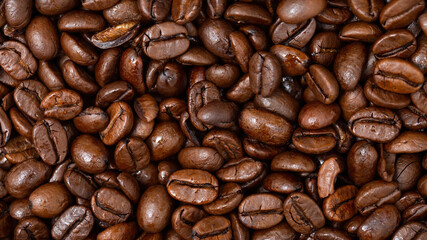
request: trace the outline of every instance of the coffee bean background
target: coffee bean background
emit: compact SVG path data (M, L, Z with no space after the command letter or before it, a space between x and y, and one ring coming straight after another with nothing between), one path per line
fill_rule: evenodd
M424 0L0 0L0 239L37 240L187 240L192 239L251 240L423 240L427 239L427 85L427 12Z

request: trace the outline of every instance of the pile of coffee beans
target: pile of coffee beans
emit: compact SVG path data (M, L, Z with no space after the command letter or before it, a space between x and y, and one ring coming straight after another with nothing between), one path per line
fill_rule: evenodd
M68 240L231 240L349 240L427 240L427 86L427 10L424 0L0 0L0 239L36 240L41 239Z

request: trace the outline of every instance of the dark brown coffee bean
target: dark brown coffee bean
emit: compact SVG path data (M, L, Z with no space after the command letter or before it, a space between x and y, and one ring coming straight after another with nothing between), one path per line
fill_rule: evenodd
M422 132L408 131L404 131L406 132L403 132L397 137L395 139L388 143L384 146L386 151L392 153L414 153L421 152L425 151L426 147L427 138L427 134L426 134Z
M71 90L67 89L60 90L51 92L44 97L40 104L40 108L44 109L44 113L45 117L49 117L64 121L65 120L69 120L73 118L79 114L82 110L83 106L83 101L79 94Z
M274 171L280 171L303 172L313 172L316 168L316 166L312 159L309 156L297 151L286 151L275 156L272 161L271 164L271 170Z
M329 196L335 192L335 183L337 179L339 173L343 172L345 170L345 166L342 161L338 157L332 156L330 157L326 155L327 158L320 167L319 172L318 170L317 184L318 194L320 198L325 198Z
M110 107L111 103L120 101L129 102L132 100L135 93L134 90L130 84L124 81L115 81L107 84L98 91L95 100L95 104L96 106L101 108L105 108Z
M38 16L33 18L26 29L25 36L26 34L26 40L29 48L35 57L42 60L49 60L55 58L59 51L60 44L58 32L53 22L47 17Z
M351 116L359 110L362 109L367 106L368 102L366 98L362 87L358 86L356 86L354 90L346 91L342 92L339 98L339 102L342 112L343 118L347 121L349 120Z
M131 204L127 198L123 194L117 190L109 188L99 188L93 195L91 199L91 208L94 215L96 217L101 221L106 223L112 225L126 221L130 215L132 210Z
M365 138L373 141L382 143L390 141L397 137L400 131L401 127L401 122L397 115L389 109L372 107L368 107L360 110L353 114L349 121L349 127L352 133L358 137Z
M383 1L379 0L351 0L347 2L350 8L350 9L354 15L355 15L360 19L364 21L371 22L377 20L383 7L385 5Z
M270 194L252 194L245 198L240 204L238 210L238 215L241 222L247 227L253 229L266 229L274 226L282 221L284 209L282 200L274 195Z
M338 104L335 103L327 105L319 102L313 102L307 104L301 108L298 118L298 122L301 127L307 129L319 129L328 126L337 121L340 116L341 111Z
M285 222L287 221L282 221L282 222L273 227L267 229L261 230L257 230L253 232L252 237L253 240L259 240L266 239L277 240L281 239L286 240L296 239L297 237L297 233Z
M282 71L285 75L292 76L297 76L305 74L308 70L308 66L310 62L309 56L303 52L297 49L290 47L282 45L274 45L269 51L274 54L279 61L282 67Z
M138 225L134 222L127 222L125 223L120 223L112 226L99 233L96 238L99 240L105 240L113 238L114 239L120 240L131 239L135 239L138 233Z
M109 153L104 145L99 139L94 137L90 135L81 135L72 142L71 148L71 155L74 161L80 169L88 173L99 173L103 172L106 168L109 160Z
M260 162L246 157L237 159L233 159L224 164L221 169L216 172L216 176L221 180L225 182L235 182L242 183L250 181L256 178L261 175L264 170L265 166Z
M199 169L208 171L213 172L218 170L223 164L224 160L218 152L214 149L206 147L188 147L181 150L178 155L178 160L180 164L183 168L188 168Z
M222 216L210 216L202 219L195 224L192 230L192 238L196 240L207 239L217 239L232 240L232 233L230 220Z
M58 21L58 28L60 31L73 32L95 32L102 31L106 26L106 22L102 16L96 13L89 11L76 10L68 12L61 17ZM84 5L89 1L85 1Z
M85 109L78 115L73 119L74 126L81 132L86 133L95 133L99 132L107 127L109 122L109 118L108 114L101 109L97 107L90 107Z
M167 185L167 189L169 194L174 198L182 202L197 205L207 204L213 202L217 198L218 194L218 181L213 175L208 172L202 170L194 169L183 169L175 172L170 176Z
M364 141L359 141L354 144L348 153L347 160L348 174L350 178L357 186L361 186L371 181L375 178L376 172L376 168L378 160L378 154L375 148L369 142L362 140Z
M355 206L360 213L364 215L368 215L376 209L381 206L388 203L392 204L396 202L400 197L401 193L396 182L387 182L379 180L375 180L368 183L363 186L359 191L356 196L354 203Z
M409 190L415 186L418 180L422 174L422 169L420 160L420 156L416 154L402 154L397 158L395 166L395 174L393 180L397 182L400 190L403 191Z
M397 93L385 90L379 87L373 81L371 77L365 82L364 91L365 95L367 99L373 103L378 106L383 107L394 109L400 109L405 107L409 105L411 101L409 95Z
M249 75L252 91L256 94L260 94L264 97L269 97L278 87L280 83L282 73L280 64L277 58L272 54L267 52L258 52L253 55L249 63Z
M28 198L24 198L22 199L17 199L12 202L9 206L9 212L11 217L17 220L20 220L25 218L35 216L31 213L30 204Z
M308 20L301 23L295 24L290 24L283 22L278 18L270 27L270 33L271 39L274 44L284 44L300 49L307 45L310 40L313 36L315 32L316 28L316 22L314 18ZM338 36L337 38L339 43Z
M115 163L120 170L125 171L137 171L144 168L149 164L150 160L150 153L148 148L146 144L141 139L134 137L126 138L121 140L116 146L114 154L114 159Z
M234 159L243 157L244 154L241 141L235 133L231 131L218 129L210 131L206 134L203 140L203 146L215 148L220 155L226 160Z
M256 51L260 51L267 50L268 44L268 39L266 33L260 28L256 26L252 25L244 25L239 28L239 30L243 32L246 36L252 45L252 46Z
M94 49L82 39L78 37L66 33L62 33L61 38L61 44L62 48L67 56L76 63L80 65L86 66L95 64L98 60L98 55Z
M190 42L186 37L188 33L187 29L184 27L172 22L165 22L154 25L146 30L144 36L142 40L142 47L145 54L152 58L157 60L173 58L184 53L188 49Z
M251 98L252 98L254 94L253 93L250 85L249 74L245 74L236 84L229 89L226 95L229 100L239 103L242 103L247 101Z
M122 138L131 132L134 120L133 112L130 106L124 102L121 101L117 102L113 102L107 110L107 114L109 115L110 121L108 125L105 129L100 132L100 137L103 143L110 146L115 144Z
M106 19L117 25L115 25L93 35L88 40L95 46L101 49L108 49L117 47L122 45L126 43L137 35L140 28L140 24L136 20L122 23L120 19L117 24L115 20ZM132 4L134 11L136 5L135 1L131 1L127 0L128 1L121 1L124 3L128 3ZM128 15L132 18L132 12ZM88 38L90 36L85 35L83 35ZM105 10L104 15L105 17Z
M77 64L70 60L66 60L62 66L62 72L65 82L72 88L84 94L93 95L99 90L99 86L97 85L95 81L90 74L80 67Z
M394 240L412 239L416 239L420 236L419 240L427 236L427 229L425 225L419 222L411 222L403 225L397 229L392 238Z
M262 186L267 190L280 193L287 194L294 192L303 190L303 184L300 178L296 175L292 173L271 173L264 179L263 184Z
M37 81L33 80L27 80L21 82L14 91L14 99L15 103L20 110L33 120L39 120L44 117L43 111L40 107L41 100L49 93L45 86L41 83Z
M361 77L363 69L365 65L367 54L366 47L362 43L356 42L357 43L352 43L343 47L337 55L335 59L334 68L334 72L338 82L343 90L353 90L358 83Z
M173 203L172 199L168 194L165 186L160 185L156 185L148 188L142 195L138 204L137 213L137 218L139 226L146 232L159 232L163 230L168 224L172 213L173 207Z
M415 38L412 33L407 30L403 29L396 30L390 31L383 35L379 38L377 40L373 45L372 50L376 57L379 58L395 57L402 58L408 58L415 52L417 43Z
M65 88L65 82L62 76L62 74L60 70L53 62L41 61L39 63L38 73L38 77L49 90L54 91L59 90Z
M155 161L159 161L174 155L180 151L185 142L185 138L178 124L171 121L163 122L156 124L154 129L151 134L146 141L146 143L151 152L151 159Z
M311 56L314 62L327 66L332 64L338 52L341 45L341 42L337 34L332 32L322 32L317 34L312 38L311 43L309 47Z
M401 120L404 127L411 130L418 130L427 127L427 116L417 108L411 105L406 108L398 110L398 115ZM13 122L12 118L11 116L11 119Z
M310 197L303 193L291 193L286 199L284 203L284 215L289 225L296 231L300 233L307 234L317 229L319 229L325 225L325 219L321 209Z
M336 133L333 128L329 127L313 130L308 130L300 128L296 129L293 134L292 138L292 142L298 150L304 153L315 154L325 153L331 150L335 147L336 143Z
M56 0L52 1L48 0L36 0L35 2L35 6L37 10L41 13L45 15L57 15L68 11L78 6L80 1L76 0L70 0L72 1L64 0Z
M382 27L388 30L404 27L408 25L418 17L425 8L425 1L415 0L405 1L399 0L401 1L396 1L390 2L384 6L380 14L379 20Z
M243 198L243 192L241 188L238 184L232 183L227 183L219 188L219 194L217 199L209 204L203 205L204 210L208 213L215 215L221 215L226 214L238 207Z
M28 79L30 77L35 74L38 66L37 62L32 54L28 48L23 44L19 42L13 41L8 41L0 45L0 65L6 73L15 79L20 80Z
M65 186L59 183L48 183L43 185L42 185L34 190L29 197L31 212L37 216L43 218L53 218L57 216L67 208L72 202L71 194L70 194Z
M385 205L379 208L364 221L358 229L357 234L360 239L385 239L392 235L394 231L398 226L400 222L401 218L399 211L392 205ZM381 219L387 219L387 221L380 226L376 223Z
M172 19L177 23L181 25L183 25L196 19L201 9L202 5L202 1L200 0L173 0L172 2L171 11Z
M382 31L378 25L371 23L364 22L360 21L361 22L352 22L347 24L342 28L339 36L341 40L346 41L355 41L370 42L374 42L382 35Z
M423 74L420 69L411 63L401 59L393 58L379 60L375 68L373 79L377 85L385 90L403 94L406 94L415 92L421 88L424 82L424 78ZM404 69L403 71L400 69Z
M337 99L339 92L339 88L338 83L333 74L327 69L321 65L317 64L309 66L309 72L304 75L305 78L310 89L311 89L317 100L326 104L329 104L333 102Z
M60 163L65 160L68 150L68 142L67 135L63 126L58 120L50 118L46 118L39 121L34 125L32 134L33 138L34 146L40 156L44 162L50 165L54 165Z
M67 188L71 193L77 197L84 199L89 200L92 195L96 191L97 187L96 183L93 181L92 177L85 173L80 170L76 165L77 164L70 164L64 174L64 183Z
M357 209L354 206L354 200L356 196L358 189L352 185L348 185L337 189L334 193L324 200L323 205L323 210L325 217L331 221L340 221L338 222L346 221L352 218L357 213Z
M192 205L184 205L177 207L173 213L171 219L171 224L173 229L184 239L191 239L192 237L192 228L196 223L207 215L203 210Z
M30 238L37 239L49 239L50 235L49 230L45 223L40 219L36 217L28 217L30 218L26 218L19 221L14 230L14 239L32 239Z
M309 19L310 18L314 17L320 13L325 9L327 5L327 1L323 0L319 1L306 0L297 2L293 1L286 0L280 2L276 10L277 14L283 22L290 23L299 23Z
M229 36L233 31L233 27L229 23L224 20L219 19L215 20L208 19L202 23L199 29L199 35L205 47L211 52L217 56L221 58L228 59L232 59L234 56L234 54L230 43Z
M267 11L267 10L257 5L249 3L238 2L230 5L227 9L224 15L225 19L230 21L242 24L271 25L272 21L271 15Z

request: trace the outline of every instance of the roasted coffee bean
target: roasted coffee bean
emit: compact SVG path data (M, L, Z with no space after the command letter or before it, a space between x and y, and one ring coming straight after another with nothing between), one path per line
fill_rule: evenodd
M257 230L253 232L252 237L253 240L259 240L267 238L273 240L277 240L282 239L286 240L295 239L297 238L297 233L285 222L287 221L282 221L282 222L270 228L262 230Z
M394 153L415 153L422 152L426 150L427 134L423 133L424 132L409 131L405 131L400 134L400 135L390 142L386 144L385 145L385 149L387 152Z
M312 154L316 154L325 153L331 150L335 147L336 143L336 133L332 127L327 127L320 129L312 130L308 130L300 128L297 129L293 132L292 141L296 149L304 153Z
M63 126L58 120L50 118L46 118L39 121L34 125L32 134L33 138L34 146L40 156L44 162L50 165L54 165L60 163L65 160L65 158L68 152L68 141L66 132Z
M208 172L202 170L194 169L184 169L174 172L169 178L169 180L166 186L169 194L174 198L182 202L197 205L207 204L213 202L217 198L219 188L218 181L213 175Z
M8 41L0 44L0 65L6 73L15 79L19 80L23 80L28 78L34 75L37 69L38 65L33 55L27 47L23 44L19 42L13 41Z
M49 60L55 58L59 51L60 46L58 33L54 24L50 19L46 17L42 17L38 16L38 17L33 18L26 29L25 36L26 34L26 40L29 48L35 57L41 60Z
M229 34L233 32L233 28L230 23L220 19L216 20L207 19L207 20L203 22L199 29L199 35L204 45L209 51L213 53L220 58L231 59L235 56L234 55L230 42L229 38Z
M300 178L296 175L292 173L271 173L264 179L263 184L263 188L270 191L275 192L286 194L288 194L294 192L303 190L303 184Z
M358 137L366 138L373 141L382 143L390 141L397 137L400 131L401 127L401 121L395 113L389 109L373 107L368 107L360 110L353 114L349 120L349 127L351 132Z
M158 0L154 1L146 0L138 0L138 5L143 19L147 20L160 21L164 20L168 15L170 11L171 7L171 4L172 0Z
M99 173L103 172L106 168L109 161L109 154L106 148L102 142L97 138L96 138L91 135L81 135L72 142L71 148L71 155L78 168L88 173Z
M273 54L266 52L256 52L251 58L249 64L249 77L252 90L255 94L260 94L264 97L269 97L278 87L280 83L282 73L280 64L277 58Z
M348 153L347 160L348 175L355 185L360 186L373 180L375 177L377 171L376 168L379 156L375 148L369 142L362 140L364 141L359 141L354 144Z
M359 42L355 42L347 45L343 47L337 55L335 59L334 66L334 72L341 89L345 90L345 91L354 89L358 83L362 75L362 72L366 62L367 54L367 49L363 44Z
M150 161L150 153L148 148L144 141L139 138L135 137L126 138L121 140L116 146L114 154L114 159L115 163L120 170L125 171L129 171L133 172L142 169L148 165Z
M403 94L406 94L415 92L421 88L424 82L424 78L423 74L419 68L409 62L401 59L393 58L389 58L380 60L375 67L373 79L377 85L385 90ZM400 69L404 69L403 71Z
M398 226L401 220L400 212L392 205L385 205L380 207L363 222L359 228L357 232L357 236L361 239L384 239L392 235L394 231ZM376 223L381 219L388 219L380 226Z
M314 64L309 67L309 72L304 75L307 82L308 86L315 96L317 100L323 103L328 104L332 103L337 99L339 92L339 86L337 81L333 74L326 68L318 64Z
M385 5L383 1L379 0L349 0L348 4L353 14L363 21L372 22L378 19L381 11L384 6Z
M277 14L283 22L290 23L298 23L302 22L319 14L325 9L327 5L327 1L323 0L317 1L308 0L300 1L285 0L280 2L277 8Z
M28 217L30 218L25 218L19 221L14 230L14 239L29 239L33 238L38 239L49 239L50 236L48 227L46 225L42 220L36 217Z
M153 233L162 231L168 224L171 216L173 207L173 203L172 199L167 192L166 187L161 185L156 185L148 188L142 195L138 204L137 213L137 220L139 225L144 231Z
M218 239L231 240L232 236L231 225L230 220L222 216L209 216L202 219L195 224L192 230L192 239L198 240L203 239Z
M287 44L292 47L300 49L307 45L307 44L313 36L315 32L316 26L316 22L313 18L298 24L290 24L283 22L278 18L273 24L270 28L270 35L272 40L274 44ZM339 43L338 36L337 38Z
M305 53L297 49L290 47L282 45L274 45L269 51L274 54L279 61L282 67L282 73L289 76L297 76L305 74L308 70L308 65L309 67L310 60L309 56Z
M67 33L62 33L61 38L61 45L65 53L69 58L75 62L80 65L86 66L91 65L96 63L98 59L98 55L91 45L87 44L83 39Z
M83 100L79 94L71 90L67 89L60 89L62 90L53 91L46 95L40 103L40 108L44 109L44 113L45 117L54 118L64 121L65 120L69 120L73 118L79 114L82 110L83 106Z
M126 221L130 215L132 211L131 202L119 191L114 189L108 188L100 188L95 192L91 198L91 208L94 215L96 217L101 221L106 223L112 225Z
M348 185L337 189L334 193L324 200L323 205L323 211L326 218L332 221L336 221L340 222L349 220L357 213L357 209L354 206L354 200L356 196L358 189L352 185Z
M238 158L242 158L244 154L241 141L238 137L234 132L225 130L218 129L210 131L206 134L203 140L203 146L215 148L220 155L226 160Z
M196 19L201 9L202 5L202 1L200 0L194 0L190 1L186 0L173 0L172 2L171 11L172 19L177 23L181 25L183 25Z
M250 195L244 199L240 204L238 210L238 215L241 222L247 227L253 229L264 229L272 227L280 222L283 218L283 214L284 210L283 203L281 199L271 194L259 193L261 194L256 194Z
M218 152L214 149L207 147L188 147L181 150L178 155L178 160L180 164L183 168L191 168L204 170L212 172L216 171L224 164L224 160Z
M373 103L378 106L383 107L394 109L400 109L408 106L411 102L409 95L405 94L401 94L385 90L379 87L372 80L370 77L365 83L364 90L365 95L367 99Z
M99 89L99 87L94 80L90 74L80 67L77 64L70 60L66 60L63 64L61 68L62 68L62 72L65 82L72 88L84 94L90 95L94 95Z
M317 34L312 38L311 43L309 47L311 56L314 62L327 66L332 64L338 52L338 50L341 45L340 39L336 33L330 32L322 32Z
M28 198L24 198L22 199L18 199L13 201L9 206L9 212L11 217L17 220L20 220L25 218L35 216L31 213L30 204Z
M379 20L382 27L388 30L392 29L401 28L407 26L421 14L425 7L425 2L420 0L415 0L405 1L399 0L401 1L396 1L390 2L384 6L380 14Z
M105 129L100 132L100 137L103 143L107 145L112 145L116 144L119 140L131 132L134 120L133 112L131 108L127 103L120 101L111 104L107 110L107 114L109 115L110 121L108 125Z
M102 240L106 240L112 238L119 240L131 239L135 239L137 235L138 231L138 227L136 223L134 222L128 222L124 223L120 223L109 227L97 235L97 239Z
M356 20L356 22L352 22L347 24L342 28L339 36L341 40L346 41L355 41L370 42L374 42L382 35L382 31L381 29L377 24L369 23L361 21L357 22Z
M401 193L396 182L387 182L380 180L376 180L368 183L363 186L358 192L354 201L354 205L360 213L364 215L368 215L374 211L374 210L383 205L389 203L393 204L401 197Z
M146 143L151 152L151 159L155 161L159 161L165 159L178 153L184 144L185 142L185 138L178 124L171 121L168 121L157 124L153 130L150 136L147 138Z
M135 93L134 90L130 84L124 81L115 81L107 84L98 91L96 96L95 103L96 106L102 108L106 108L112 104L110 103L121 101L129 102L134 96Z
M300 233L307 234L315 230L322 228L325 224L325 219L321 209L310 197L303 193L291 193L286 199L284 203L284 211L283 213L289 225L296 231Z
M101 109L93 106L85 109L73 119L74 126L81 132L86 133L95 133L99 132L107 127L109 122L109 118L108 114Z
M246 157L242 157L244 158L233 159L224 164L221 169L216 172L216 176L221 180L225 182L235 182L242 183L250 181L256 178L261 175L264 170L265 166L260 162Z
M325 198L334 193L335 192L335 188L334 186L337 179L339 173L343 172L345 167L340 159L336 157L332 156L333 157L328 157L323 163L319 169L318 173L317 184L318 194L320 198Z
M395 166L395 174L392 180L396 181L401 191L405 191L410 189L414 187L422 173L422 169L420 161L420 156L416 154L402 154L397 158Z
M52 218L57 216L67 208L72 202L71 195L65 186L59 183L47 183L37 188L30 194L29 199L31 212L37 216L43 218Z
M208 215L201 209L192 205L183 205L178 207L177 207L173 213L171 219L172 228L176 231L178 235L185 239L191 239L192 237L192 228L196 222Z
M319 129L328 126L337 121L340 116L341 111L340 110L339 105L335 103L327 105L319 102L313 102L307 104L301 108L298 118L298 122L300 126L306 129Z

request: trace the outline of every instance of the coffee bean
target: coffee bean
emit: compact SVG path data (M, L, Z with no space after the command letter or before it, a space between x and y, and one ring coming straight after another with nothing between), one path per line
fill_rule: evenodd
M96 217L101 221L111 225L124 222L127 220L131 213L132 209L131 204L127 198L123 194L117 190L109 188L100 188L92 195L91 200L91 208L94 215Z
M222 216L210 216L202 219L195 224L192 230L192 235L195 240L215 238L219 239L230 240L232 239L231 223L228 219Z
M265 194L262 193L250 195L244 199L240 204L238 210L238 215L241 222L247 227L253 229L264 229L269 228L279 223L283 219L283 215L284 210L283 203L281 199L271 194Z
M364 221L359 228L357 232L358 237L362 239L380 239L389 237L397 227L399 225L401 218L399 211L392 205L385 205L379 208ZM388 219L384 225L379 226L375 223L380 219Z

